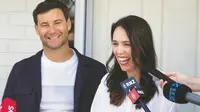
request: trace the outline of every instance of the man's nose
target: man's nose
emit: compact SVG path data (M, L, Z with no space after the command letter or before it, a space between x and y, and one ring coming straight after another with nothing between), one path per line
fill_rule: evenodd
M50 26L49 32L51 33L49 34L54 34L56 32L55 27L56 26Z

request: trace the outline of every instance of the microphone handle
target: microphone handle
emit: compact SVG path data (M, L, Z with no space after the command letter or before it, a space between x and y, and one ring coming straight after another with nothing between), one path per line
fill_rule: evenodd
M160 71L156 69L154 69L149 72L147 73L152 76L158 80L163 79L165 81L169 81L167 82L172 81L174 80L171 79L163 73Z
M141 100L139 100L140 105L142 106L145 111L146 112L151 112L145 103L146 102L144 102Z
M185 100L189 102L200 106L200 96L196 94L190 93L192 92L187 92L185 98L187 99Z

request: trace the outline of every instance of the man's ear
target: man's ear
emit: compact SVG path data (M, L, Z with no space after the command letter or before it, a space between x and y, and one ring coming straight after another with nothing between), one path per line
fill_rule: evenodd
M70 18L68 18L67 23L67 27L69 32L72 26Z
M35 24L35 31L37 34L38 36L39 34L39 32L38 25Z

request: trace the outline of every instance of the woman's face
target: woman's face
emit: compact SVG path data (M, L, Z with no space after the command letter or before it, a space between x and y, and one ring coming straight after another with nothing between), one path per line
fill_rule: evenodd
M112 47L113 53L114 53L117 60L122 70L126 72L131 72L133 71L135 66L134 65L133 61L132 60L132 56L130 41L127 35L125 30L121 27L120 26L116 28L113 34Z

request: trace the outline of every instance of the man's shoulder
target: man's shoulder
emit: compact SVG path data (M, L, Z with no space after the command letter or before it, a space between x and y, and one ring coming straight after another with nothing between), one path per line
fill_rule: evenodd
M79 52L76 48L72 48L76 53L78 57L79 61L79 62L83 63L87 64L86 63L95 67L98 66L106 67L104 65L104 64L90 57L83 55L80 53Z
M43 51L39 51L39 52L26 58L22 59L15 63L15 65L25 65L23 64L27 65L25 64L30 64L34 62L38 59L40 59L41 56L40 56L42 52Z
M105 65L98 61L89 57L83 55L79 57L79 64L82 65L87 66L88 69L92 72L96 74L102 74L98 76L101 76L100 79L104 76L107 72Z
M82 55L78 58L80 59L80 57L82 61L83 59L85 63L86 61L86 63L91 65L94 66L100 66L105 67L104 64L99 61L96 60L92 58L88 57L84 55Z

